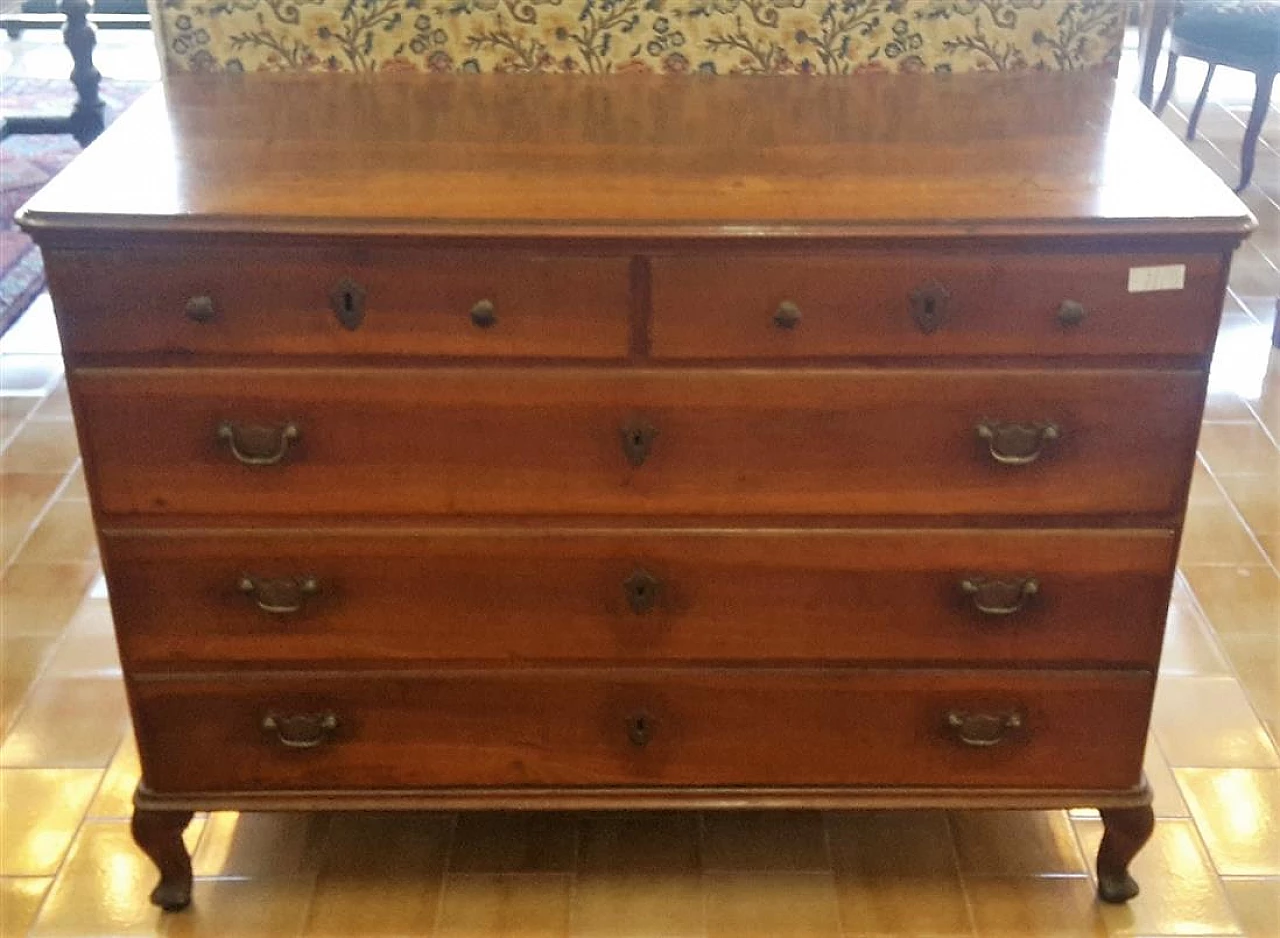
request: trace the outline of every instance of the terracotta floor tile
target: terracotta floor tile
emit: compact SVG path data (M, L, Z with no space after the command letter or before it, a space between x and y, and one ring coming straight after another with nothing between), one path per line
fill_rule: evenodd
M0 577L0 636L29 635L59 636L87 592L97 568L93 563L14 563Z
M1280 626L1280 578L1270 566L1224 567L1187 566L1183 571L1213 629L1219 636L1252 634L1273 635Z
M670 812L638 812L627 814L587 814L582 817L579 832L579 870L583 872L625 871L629 872L660 871L671 873L695 872L701 869L699 818L696 812L674 811Z
M836 890L841 921L845 936L871 935L910 938L926 935L936 938L970 936L972 932L968 903L958 873L954 871L927 876L836 872Z
M1207 395L1204 414L1204 422L1250 422L1254 421L1254 415L1244 400L1235 391L1212 391Z
M1189 591L1185 588L1174 590L1170 604L1160 662L1160 673L1165 674L1228 675L1230 670L1202 614L1196 606Z
M1263 554L1233 506L1226 502L1221 505L1202 503L1190 505L1187 509L1184 532L1178 556L1179 566L1185 567L1194 564L1214 564L1257 565L1265 562Z
M84 677L47 677L37 682L0 748L0 765L7 767L104 768L111 759L128 726L128 715L123 685L119 678Z
M346 813L330 817L328 837L303 934L310 936L394 936L428 934L436 917L453 821L451 816L394 813L382 814Z
M69 769L56 770L4 769L0 771L0 864L0 876L49 876L55 873L72 841L101 778L101 771Z
M1156 740L1152 736L1148 741L1144 756L1144 773L1153 792L1153 809L1157 817L1190 817L1190 811L1183 798L1175 777Z
M1276 750L1239 685L1232 678L1184 677L1168 675L1157 683L1152 723L1162 751L1169 764L1174 767L1280 767Z
M86 821L73 842L65 864L54 882L31 931L32 938L98 938L102 936L150 936L160 933L164 913L150 903L148 897L158 878L155 867L133 844L127 821ZM198 841L203 822L198 819L189 824L184 837L189 849L193 849Z
M956 811L950 817L962 876L1033 876L1070 874L1081 875L1085 872L1085 862L1066 813L1061 811Z
M68 562L83 563L96 561L98 554L96 537L88 504L78 500L58 499L49 509L33 531L21 554L23 562Z
M82 464L77 464L71 471L67 482L59 497L70 500L86 501L89 497Z
M1092 881L1086 877L1067 877L1009 878L982 877L965 882L978 938L1099 938L1106 938L1107 930L1099 910Z
M192 905L183 912L163 916L161 933L167 938L293 938L298 935L307 914L311 885L309 881L275 880L271 881L203 880L196 879L193 888Z
M825 816L833 868L838 872L864 877L924 877L955 876L958 871L956 850L946 812L926 810L904 810L900 811L869 811L831 812Z
M25 419L32 413L39 402L37 398L26 397L0 396L0 447L5 444L15 436Z
M59 379L63 373L63 363L60 355L46 354L0 354L0 394L9 395L31 395L39 397Z
M706 935L703 879L697 871L634 872L605 871L581 873L578 877L571 910L570 933L573 938L699 938Z
M451 875L447 879L433 938L565 938L569 935L570 909L573 882L571 876L561 874Z
M267 879L314 877L319 865L330 815L323 813L270 812L266 813L215 812L209 815L198 851L193 858L193 870L196 877Z
M576 865L578 819L576 815L551 812L467 812L458 816L449 863L450 873L572 873Z
M1262 534L1260 533L1255 535L1260 547L1264 554L1270 561L1273 566L1280 568L1280 534Z
M16 878L0 878L0 935L9 938L20 938L26 934L52 881L47 878L20 877Z
M1202 427L1198 448L1208 467L1225 487L1221 477L1233 474L1261 474L1274 479L1280 476L1280 450L1260 425L1252 421L1247 423L1206 424Z
M752 873L716 873L705 876L707 938L840 938L841 928L834 880L831 873L756 872Z
M65 376L57 382L40 403L35 413L37 419L71 419L72 413ZM1226 413L1234 412L1234 402L1226 400L1215 400L1215 407ZM1243 401L1238 402L1243 406Z
M89 808L87 816L97 818L131 818L133 811L132 800L140 775L140 768L136 743L132 732L127 732L107 768L97 793Z
M820 813L807 811L732 811L703 813L703 869L710 871L825 871L831 869L823 821Z
M25 422L17 434L8 442L0 456L0 465L5 473L56 473L64 475L72 469L80 456L73 423L68 419L56 420L44 420L34 417Z
M1192 821L1169 819L1158 821L1151 839L1135 858L1130 868L1141 889L1140 894L1125 905L1099 904L1098 909L1112 938L1164 935L1236 935L1240 933L1233 911ZM1095 855L1102 833L1101 821L1078 819L1075 823L1086 853Z
M1223 636L1222 643L1228 658L1254 710L1265 719L1280 719L1280 628L1272 635Z
M54 474L0 474L0 566L8 564L16 554L61 483L61 478Z
M1221 475L1219 482L1255 534L1280 534L1280 474Z
M1248 938L1274 938L1280 934L1280 879L1273 878L1259 879L1240 879L1231 878L1223 880L1226 892L1239 922Z
M1280 770L1214 769L1178 769L1175 773L1202 837L1218 872L1223 875L1280 877Z
M0 637L0 733L6 732L20 711L30 690L51 654L56 640L52 636L32 635L33 636Z

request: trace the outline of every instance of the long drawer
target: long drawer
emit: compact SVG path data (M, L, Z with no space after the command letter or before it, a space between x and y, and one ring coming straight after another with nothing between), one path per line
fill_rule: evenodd
M519 667L531 662L878 662L1156 666L1173 561L1173 537L1169 532L867 531L728 532L564 529L385 533L250 531L209 534L107 535L102 542L124 659L134 672L314 666L403 667L434 661Z
M50 280L58 297L61 339L70 354L211 353L269 355L365 355L475 357L552 357L617 360L626 357L630 342L631 290L629 257L610 256L446 251L407 247L319 248L273 243L252 251L225 249L130 251L127 258L111 252L51 251L47 256ZM121 289L121 269L128 270L128 289Z
M1143 672L745 671L664 671L633 672L528 672L352 677L277 676L233 681L133 681L132 694L145 784L157 792L383 789L462 785L856 785L1124 789L1138 784L1153 677Z
M109 514L369 515L440 514L931 515L1171 514L1180 510L1196 438L1204 376L1196 371L800 370L791 373L745 370L436 369L418 370L83 369L72 374L72 394L98 509Z
M690 253L652 258L652 353L655 358L690 359L825 357L868 355L898 356L1144 354L1206 354L1212 349L1223 280L1221 255L1109 255L986 253L978 255L919 250L795 255Z

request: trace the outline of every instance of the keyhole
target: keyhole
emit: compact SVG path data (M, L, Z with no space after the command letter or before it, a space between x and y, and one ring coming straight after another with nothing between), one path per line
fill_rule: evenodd
M650 719L643 715L636 715L629 720L628 735L631 742L638 747L643 747L650 741L652 730L652 724Z
M344 290L342 296L342 304L346 313L350 314L354 312L354 298L349 290Z

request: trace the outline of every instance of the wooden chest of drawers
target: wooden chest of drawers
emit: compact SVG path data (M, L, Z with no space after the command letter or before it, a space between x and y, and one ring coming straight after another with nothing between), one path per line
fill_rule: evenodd
M192 810L360 807L1100 806L1107 827L1098 866L1101 897L1121 902L1137 890L1125 868L1151 829L1142 753L1211 351L1231 251L1250 228L1248 212L1141 109L1098 76L976 76L815 82L475 79L177 79L130 114L25 209L24 223L43 245L143 763L134 834L163 872L154 900L169 909L189 902L191 871L179 836Z

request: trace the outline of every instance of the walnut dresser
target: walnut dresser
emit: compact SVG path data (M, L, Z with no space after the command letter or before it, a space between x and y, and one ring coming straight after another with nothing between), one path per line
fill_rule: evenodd
M194 809L1099 806L1107 829L1097 862L1100 897L1121 902L1137 892L1126 868L1153 824L1141 763L1180 529L1230 254L1253 224L1247 210L1130 96L1099 75L1031 74L812 80L482 77L176 77L132 111L26 207L22 222L44 249L142 762L134 835L162 872L153 901L172 910L189 902L192 872L179 835Z

